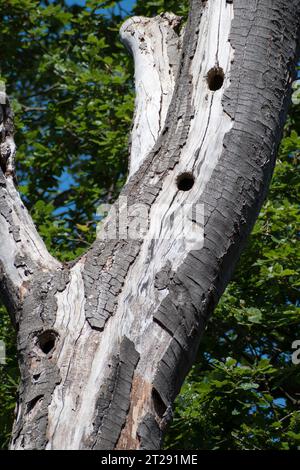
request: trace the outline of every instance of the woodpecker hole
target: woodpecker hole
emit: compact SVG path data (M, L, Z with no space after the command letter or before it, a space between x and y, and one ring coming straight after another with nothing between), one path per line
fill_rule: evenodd
M176 183L179 191L189 191L193 186L195 181L194 177L192 173L183 173L179 175L178 175Z
M222 68L218 67L213 67L215 68L210 69L207 75L207 80L208 86L211 91L216 91L220 89L223 85L224 79L224 73Z
M152 395L153 403L155 411L159 418L162 418L167 408L160 395L154 387L152 390Z
M41 333L38 337L38 344L42 352L47 355L54 349L57 337L57 333L52 330L48 330Z

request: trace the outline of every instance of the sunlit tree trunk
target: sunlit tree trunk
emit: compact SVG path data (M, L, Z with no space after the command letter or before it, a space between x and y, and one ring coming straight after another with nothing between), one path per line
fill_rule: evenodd
M63 265L49 254L19 196L14 179L14 148L12 118L8 98L1 101L0 233L0 269L1 293L17 330L21 382L11 445L11 449L156 449L160 447L164 431L172 415L172 404L193 361L207 321L230 279L236 262L258 214L267 191L290 97L295 67L300 11L298 0L191 0L189 21L183 26L179 17L169 13L152 18L135 17L125 22L121 29L121 39L132 53L135 61L136 109L132 132L129 177L117 203L112 207L93 245L79 260Z

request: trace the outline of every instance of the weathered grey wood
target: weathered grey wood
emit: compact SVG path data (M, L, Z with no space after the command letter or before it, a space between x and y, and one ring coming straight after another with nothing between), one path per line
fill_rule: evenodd
M289 101L294 74L299 27L300 8L298 0L287 2L280 0L191 0L191 9L182 44L174 29L179 20L170 14L151 19L135 18L125 23L121 32L123 41L132 49L136 65L137 109L133 129L129 179L95 242L85 255L74 263L62 266L48 254L20 200L14 185L13 163L9 166L5 148L1 146L0 196L0 228L1 292L18 328L18 344L22 379L11 449L159 449L164 431L172 415L172 403L194 358L207 321L226 286L266 194ZM129 232L112 238L107 237L111 226L122 227L116 219L116 209L137 210L136 202L142 205L141 220L145 222L145 234L133 236L133 220L129 217ZM10 110L6 103L2 108L4 113L2 143L13 149ZM174 47L180 47L182 54L175 73L169 73ZM148 74L147 81L138 67L144 67ZM185 227L179 223L178 213L185 218ZM155 72L159 62L167 69ZM158 29L161 34L156 38L150 35Z
M154 18L136 17L131 18L122 25L120 32L120 36L123 42L133 55L135 64L135 87L136 93L135 114L131 136L131 151L129 169L129 177L137 170L155 143L164 126L166 116L172 97L179 65L182 38L175 32L181 22L181 18L171 13L165 13Z

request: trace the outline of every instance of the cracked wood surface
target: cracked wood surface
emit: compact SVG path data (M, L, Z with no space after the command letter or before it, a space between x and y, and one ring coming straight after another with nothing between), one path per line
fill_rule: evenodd
M179 65L182 38L175 32L181 22L181 18L171 13L164 13L154 18L134 17L127 20L122 26L120 32L121 40L133 55L135 68L135 89L136 93L135 106L135 113L131 136L129 173L129 177L138 170L142 162L153 147L163 129L166 117L173 93Z
M102 233L85 255L70 265L61 265L49 255L15 189L13 171L8 161L7 145L12 145L12 132L8 104L3 106L0 187L0 254L1 292L18 328L18 347L22 377L11 449L158 449L166 427L172 416L172 403L193 360L207 320L229 280L240 252L257 216L267 190L290 96L299 30L299 1L293 0L288 3L281 0L237 0L233 2L192 0L183 40L177 34L179 18L168 13L151 19L137 17L127 21L121 31L121 36L134 55L136 71L136 112L133 127L129 178L114 208L131 210L137 202L145 209L140 215L145 222L147 236L106 239L106 229L117 224L113 210L107 219ZM187 234L176 218L179 214L190 222ZM180 181L192 182L188 190L180 190ZM176 47L182 50L179 62L173 60ZM194 205L199 212L197 220L191 210Z

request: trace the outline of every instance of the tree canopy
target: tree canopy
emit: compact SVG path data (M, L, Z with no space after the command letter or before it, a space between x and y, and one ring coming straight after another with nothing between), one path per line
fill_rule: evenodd
M82 6L70 1L0 0L1 35L0 79L5 85L15 113L18 183L22 196L51 252L62 260L67 261L81 254L95 238L97 218L96 209L100 203L115 200L126 178L128 151L128 138L133 115L134 91L132 60L119 40L118 31L127 14L121 2L88 0ZM299 263L298 229L299 221L299 190L300 106L295 97L285 129L270 192L234 276L210 322L200 348L197 361L188 377L176 402L174 419L164 444L169 448L210 449L293 449L300 445L300 368L292 363L292 342L300 338L299 289L298 267ZM5 309L1 306L0 339L5 342L7 350L6 365L0 365L0 443L6 448L9 437L18 382L14 334ZM189 1L138 0L133 13L148 16L169 10L186 18Z

